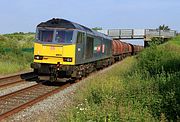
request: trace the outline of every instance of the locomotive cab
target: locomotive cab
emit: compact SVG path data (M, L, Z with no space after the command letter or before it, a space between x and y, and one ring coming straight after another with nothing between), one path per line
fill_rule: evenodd
M50 75L50 77L52 73L52 78L50 78L51 81L55 81L56 80L56 76L54 79L54 76L55 74L61 77L71 77L72 71L72 65L76 64L75 63L75 53L76 47L75 42L76 44L76 39L77 34L76 30L71 29L51 28L43 28L39 27L41 28L37 28L36 35L36 40L34 44L34 63L31 64L31 66L34 70L35 74L36 74L39 76L43 76ZM57 69L59 70L58 75L57 73Z
M75 55L73 51L74 49L75 51L74 33L74 31L73 30L59 29L44 29L38 28L37 31L36 41L34 45L34 61L38 63L46 63L55 64L59 63L60 64L73 65L75 62Z

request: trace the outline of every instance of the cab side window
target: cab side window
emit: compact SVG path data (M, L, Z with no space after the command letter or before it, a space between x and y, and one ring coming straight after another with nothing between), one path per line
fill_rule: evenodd
M77 39L77 44L81 44L85 38L85 34L81 32L78 32Z

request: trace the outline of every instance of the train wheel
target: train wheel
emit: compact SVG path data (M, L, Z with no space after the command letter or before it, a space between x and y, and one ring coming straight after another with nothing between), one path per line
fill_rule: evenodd
M82 77L87 77L86 71L84 70L82 70Z
M57 70L54 66L50 66L50 76L49 80L52 82L53 82L57 81L57 77L58 75Z

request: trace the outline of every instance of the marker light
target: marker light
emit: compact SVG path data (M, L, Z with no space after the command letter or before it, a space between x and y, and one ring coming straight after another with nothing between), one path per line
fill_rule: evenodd
M38 60L42 60L43 58L43 56L36 55L35 54L34 59Z
M63 60L65 62L72 62L72 58L68 58L64 57Z

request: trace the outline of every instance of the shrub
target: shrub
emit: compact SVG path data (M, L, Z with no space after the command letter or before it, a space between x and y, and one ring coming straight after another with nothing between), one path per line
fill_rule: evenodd
M30 64L33 60L33 51L30 50L28 53L28 51L24 51L24 49L28 49L33 47L34 34L33 36L33 34L16 33L12 34L0 35L0 74L4 74L18 72L18 71L30 69ZM10 64L11 62L11 65L7 65ZM12 67L7 67L10 66ZM12 66L13 65L15 66Z
M156 101L151 102L151 104L149 108L152 112L153 116L158 118L160 119L162 114L164 114L167 119L170 120L177 121L177 120L180 116L180 83L177 81L180 81L180 55L179 50L180 52L180 48L179 46L170 44L171 42L165 44L160 46L154 45L149 48L145 50L138 56L137 61L137 69L139 69L138 73L139 72L142 76L142 80L149 80L149 82L153 82L157 87L159 89L155 90L159 93L155 96L156 100Z

